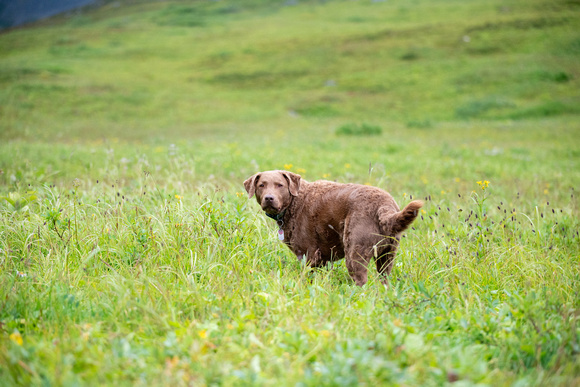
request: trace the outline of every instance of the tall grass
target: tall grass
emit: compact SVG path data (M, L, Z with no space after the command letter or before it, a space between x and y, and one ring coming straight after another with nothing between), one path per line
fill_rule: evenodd
M283 145L269 152L247 153L246 146L267 149L269 140L250 136L236 143L217 142L209 149L186 144L135 152L133 146L120 144L98 151L89 146L75 146L76 158L91 160L93 166L68 170L69 160L59 156L59 146L52 147L53 159L41 151L19 161L26 165L53 164L55 186L42 182L51 180L29 168L14 184L7 175L18 174L16 167L5 170L3 186L26 205L16 208L5 200L2 209L2 315L5 349L2 353L2 380L25 384L37 383L258 384L350 384L373 383L441 384L458 379L473 383L571 384L577 374L578 232L577 174L554 177L552 171L578 163L577 157L554 157L572 152L568 141L555 141L541 151L541 130L531 130L523 148L518 133L510 134L502 149L449 147L449 142L477 140L471 133L461 138L451 128L435 138L423 129L396 137L343 137L328 133L329 148L316 162L309 157L317 146L284 137ZM371 269L370 283L363 288L354 287L343 262L315 272L303 266L275 238L275 227L244 194L241 182L254 169L287 167L311 179L321 177L371 183L389 189L401 204L418 197L426 201L425 210L404 238L389 288L383 288ZM400 143L402 149L385 148L371 167L355 161L378 151L375 142ZM536 149L540 157L521 158L525 149ZM221 161L220 170L202 162L208 158ZM421 171L430 159L443 161L430 164L429 175ZM429 148L417 136L432 138ZM498 138L503 129L488 132Z

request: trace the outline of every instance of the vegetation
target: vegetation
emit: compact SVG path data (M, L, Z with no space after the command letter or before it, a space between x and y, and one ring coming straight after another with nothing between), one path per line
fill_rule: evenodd
M335 133L338 135L351 135L362 136L379 135L382 133L382 129L380 126L363 123L359 125L351 123L349 123L341 126L336 129Z
M579 3L575 1L332 1L200 0L184 2L116 2L70 17L59 18L0 33L0 385L393 385L574 385L580 383L580 213L578 200L580 185ZM418 197L426 202L420 217L403 239L388 289L382 286L371 269L370 283L360 289L351 282L343 261L315 272L304 266L276 239L276 226L243 191L242 181L258 170L289 169L307 178L371 184L389 190L401 206Z

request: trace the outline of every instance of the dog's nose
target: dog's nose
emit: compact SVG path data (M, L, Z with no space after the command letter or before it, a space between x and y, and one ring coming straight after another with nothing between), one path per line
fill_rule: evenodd
M268 202L273 202L274 200L274 196L270 194L268 196L267 194L264 198L265 201Z

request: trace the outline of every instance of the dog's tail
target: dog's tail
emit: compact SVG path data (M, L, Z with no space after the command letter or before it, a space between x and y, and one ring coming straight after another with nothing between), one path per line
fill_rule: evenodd
M380 223L383 227L385 232L389 235L395 235L404 231L408 228L418 215L419 209L423 206L423 202L419 200L416 200L411 202L401 211L393 213L379 213L379 219Z

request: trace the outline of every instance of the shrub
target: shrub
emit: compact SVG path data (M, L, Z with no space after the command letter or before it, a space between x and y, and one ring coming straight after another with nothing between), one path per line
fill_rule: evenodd
M380 126L364 123L358 125L353 123L349 123L341 126L336 129L335 133L338 135L368 136L374 135L378 135L382 134L382 129Z
M485 115L491 111L498 110L515 107L515 104L513 102L493 97L489 97L484 99L470 101L460 106L456 110L456 116L461 119L477 118Z

